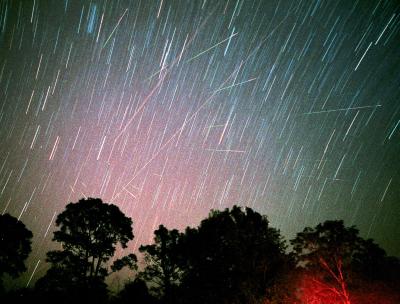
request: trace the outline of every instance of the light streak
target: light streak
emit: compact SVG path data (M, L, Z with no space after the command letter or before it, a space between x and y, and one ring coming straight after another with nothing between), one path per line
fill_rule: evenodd
M109 36L103 46L102 49L104 49L104 48L107 44L110 39L119 25L121 21L125 15L128 10L129 9L125 9L124 13L122 15L119 19L117 23Z
M342 111L354 110L361 109L372 108L381 107L381 105L372 105L370 106L365 106L355 107L343 108L328 110L318 111L314 111L310 112L302 113L302 115L306 115L315 114L326 113Z

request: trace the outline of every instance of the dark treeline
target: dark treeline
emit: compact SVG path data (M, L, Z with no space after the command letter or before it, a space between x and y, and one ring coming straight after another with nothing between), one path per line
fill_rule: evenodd
M26 270L24 263L31 250L32 234L22 222L7 214L0 216L0 285L1 303L31 302L48 303L116 303L183 304L196 303L313 304L353 304L370 303L391 304L400 303L400 260L396 257L389 257L373 240L361 238L356 227L346 227L341 220L326 221L314 227L307 227L287 243L278 230L270 226L267 218L249 208L234 207L222 211L214 210L195 228L188 227L184 232L169 230L161 224L154 232L154 243L140 246L139 251L143 258L144 266L140 268L136 255L132 253L116 259L114 255L118 247L127 248L127 243L134 238L131 219L125 216L116 205L103 203L101 199L88 198L67 205L65 210L57 216L53 241L60 243L60 249L47 252L48 271L32 288L7 291L2 287L4 278L15 278ZM109 291L105 282L107 276L126 267L130 269L132 274L118 293Z

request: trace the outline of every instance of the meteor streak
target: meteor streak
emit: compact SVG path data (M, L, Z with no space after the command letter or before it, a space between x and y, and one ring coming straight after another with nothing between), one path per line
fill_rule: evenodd
M369 106L362 106L358 107L342 108L329 110L315 111L311 112L303 113L303 115L317 114L324 113L336 112L341 111L356 110L361 109L372 108L381 107L381 105L373 105Z

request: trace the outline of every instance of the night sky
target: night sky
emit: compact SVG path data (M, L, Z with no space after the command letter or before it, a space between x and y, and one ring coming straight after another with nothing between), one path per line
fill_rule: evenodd
M248 0L164 0L120 1L36 0L2 1L0 7L0 213L9 213L23 221L34 234L33 250L27 262L28 270L21 279L24 285L32 285L46 270L45 253L55 245L51 242L55 219L68 202L74 202L83 197L99 197L120 207L122 211L133 219L135 238L128 249L136 250L139 245L151 242L154 230L162 223L171 228L196 227L211 209L222 209L236 204L248 206L268 216L272 226L279 228L288 239L305 227L330 219L344 219L346 225L357 225L363 237L372 237L391 255L400 255L400 8L398 1Z

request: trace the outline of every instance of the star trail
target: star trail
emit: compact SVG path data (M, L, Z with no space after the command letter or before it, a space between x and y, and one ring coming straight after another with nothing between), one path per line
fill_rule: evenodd
M288 237L308 226L330 219L344 219L347 225L357 225L364 237L372 237L391 254L400 255L400 54L400 7L397 1L380 1L193 0L129 1L23 0L0 1L0 213L9 213L23 221L34 234L33 250L27 262L28 270L20 279L28 286L46 271L45 253L55 245L51 242L55 219L68 202L75 202L84 197L99 197L120 207L122 211L133 219L135 238L128 250L152 241L154 230L162 223L171 228L195 227L212 209L222 209L236 204L248 206L263 214Z

